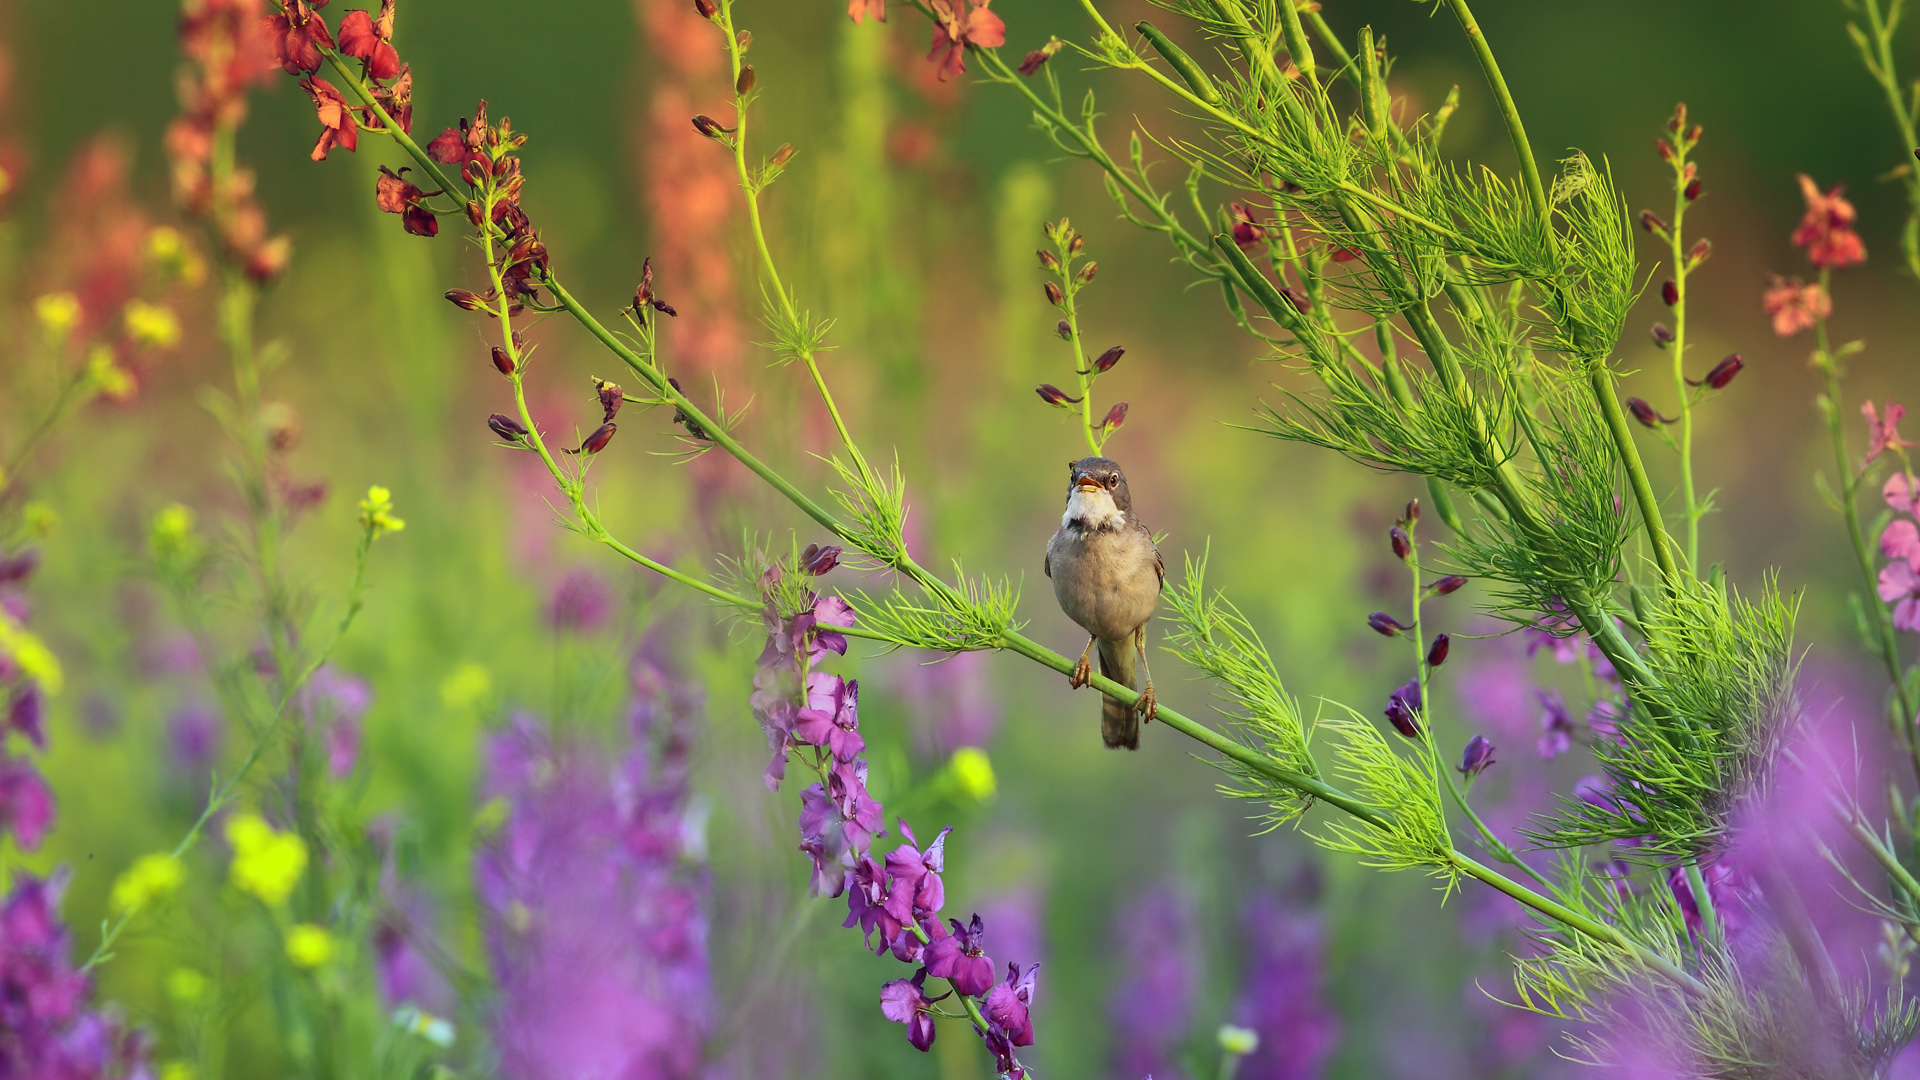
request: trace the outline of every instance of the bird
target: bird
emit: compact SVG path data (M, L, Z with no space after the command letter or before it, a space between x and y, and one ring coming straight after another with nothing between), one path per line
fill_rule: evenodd
M1154 689L1145 654L1146 627L1158 603L1165 574L1164 563L1146 526L1135 515L1127 480L1119 464L1105 457L1091 456L1070 462L1066 506L1060 526L1049 541L1044 567L1062 611L1089 634L1089 641L1068 681L1077 690L1090 682L1090 655L1098 648L1101 673L1132 690L1138 687L1138 675L1145 675L1145 686L1134 706L1103 694L1101 721L1103 741L1108 748L1138 749L1141 725L1157 715Z

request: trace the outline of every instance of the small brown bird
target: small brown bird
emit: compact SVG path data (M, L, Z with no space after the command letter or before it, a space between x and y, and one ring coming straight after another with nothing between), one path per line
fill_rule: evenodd
M1090 680L1090 655L1097 645L1102 674L1129 688L1137 688L1139 675L1145 675L1145 689L1132 707L1113 697L1102 695L1102 734L1106 747L1138 749L1141 722L1151 722L1156 712L1154 690L1145 655L1146 626L1158 603L1165 567L1146 527L1135 517L1126 478L1116 462L1096 455L1069 463L1070 479L1063 522L1048 544L1045 567L1062 610L1091 635L1069 682L1077 690Z

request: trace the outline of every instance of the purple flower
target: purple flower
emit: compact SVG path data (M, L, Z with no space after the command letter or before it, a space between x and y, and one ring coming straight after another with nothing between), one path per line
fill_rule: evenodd
M1920 633L1920 576L1907 562L1894 562L1882 568L1878 576L1877 592L1883 602L1894 605L1893 624L1896 630Z
M944 866L944 843L953 826L945 827L925 849L920 849L911 827L903 820L898 823L900 831L907 841L885 857L885 869L891 883L886 909L897 921L904 925L938 913L944 905L944 888L941 876Z
M29 547L0 558L0 585L17 585L23 583L37 568L39 561L39 553L37 549Z
M933 1005L947 995L930 999L924 994L924 983L929 971L922 967L911 980L901 979L889 981L882 986L880 996L882 1014L888 1019L906 1025L909 1042L916 1048L924 1052L930 1048L936 1036L936 1029L933 1018Z
M1625 705L1613 700L1603 698L1595 701L1586 714L1585 721L1589 729L1596 737L1618 742L1623 741L1622 729L1627 720L1628 714Z
M987 996L983 1012L987 1019L997 1026L1012 1046L1016 1047L1032 1045L1034 1038L1030 1012L1036 987L1038 964L1033 964L1022 974L1017 963L1009 962L1006 980L994 986Z
M38 685L29 681L15 687L8 704L6 723L0 730L0 739L4 739L7 728L17 732L29 739L37 749L45 751L46 743L43 721L43 698Z
M1417 676L1391 693L1384 715L1399 733L1410 739L1419 738L1420 732L1417 715L1422 705L1422 693Z
M177 710L169 717L167 732L173 762L182 774L195 784L204 781L219 756L223 733L220 715L205 707L194 703Z
M1325 952L1323 929L1315 918L1286 910L1270 896L1258 896L1243 916L1247 934L1248 964L1235 1012L1236 1023L1259 1034L1258 1047L1240 1063L1238 1075L1243 1080L1307 1080L1318 1076L1340 1041L1341 1027L1337 1016L1323 999Z
M547 620L555 630L578 633L592 633L602 626L610 613L613 603L611 592L602 578L583 568L576 568L568 573L554 590L547 605Z
M994 985L994 962L983 952L984 928L981 917L975 913L969 926L964 926L956 919L949 921L953 929L952 934L934 939L927 944L923 957L927 972L936 977L948 979L957 991L966 996L977 996L988 992Z
M1561 694L1555 691L1536 691L1543 710L1540 719L1541 733L1536 744L1537 753L1544 760L1551 760L1572 748L1575 729Z
M320 732L326 746L329 772L334 779L343 779L352 772L356 764L361 741L361 720L371 703L371 691L365 681L342 673L330 665L318 669L299 693L300 704L308 719L309 727Z
M0 834L11 832L22 849L29 851L37 849L44 834L52 825L55 815L55 799L51 789L28 760L6 756L0 750Z
M987 747L1001 720L999 707L993 699L984 670L989 661L985 652L964 652L945 657L935 662L910 662L898 671L893 689L910 704L910 714L914 722L916 744L930 756L944 759L961 746Z
M1108 1004L1113 1043L1113 1074L1127 1077L1176 1075L1175 1051L1191 1024L1194 1000L1200 981L1198 966L1201 948L1191 899L1170 882L1149 887L1125 906L1115 921L1115 936L1118 940L1119 978Z
M1557 663L1572 663L1578 659L1578 643L1575 639L1579 628L1578 619L1568 611L1563 602L1555 600L1550 602L1546 611L1531 625L1522 630L1522 634L1527 640L1527 656L1531 658L1542 648L1550 648Z
M67 878L63 870L44 880L20 873L11 892L0 905L0 1077L45 1078L52 1080L101 1080L149 1075L147 1057L152 1042L143 1031L127 1029L116 1013L87 1008L90 980L71 966L69 936L57 911Z
M837 675L815 671L807 675L807 706L794 713L793 735L799 742L828 749L839 762L850 762L865 749L864 740L857 730L858 681L844 681Z
M1475 734L1466 743L1458 770L1466 777L1473 778L1496 762L1494 756L1495 746L1481 734Z
M1412 628L1402 624L1383 611L1375 611L1368 616L1368 624L1371 629L1384 636L1396 636Z

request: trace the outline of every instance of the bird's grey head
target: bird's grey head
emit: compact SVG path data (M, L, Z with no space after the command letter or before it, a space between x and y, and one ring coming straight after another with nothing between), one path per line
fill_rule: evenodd
M1126 477L1117 463L1104 457L1092 456L1070 462L1066 512L1062 523L1071 524L1077 521L1084 527L1096 529L1118 528L1125 524L1126 515L1131 511L1131 500Z

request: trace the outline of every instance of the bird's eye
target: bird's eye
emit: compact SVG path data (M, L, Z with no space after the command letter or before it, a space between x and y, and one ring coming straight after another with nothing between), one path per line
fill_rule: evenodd
M1117 487L1120 477L1116 474L1109 474L1106 478L1106 485L1110 488Z

